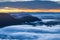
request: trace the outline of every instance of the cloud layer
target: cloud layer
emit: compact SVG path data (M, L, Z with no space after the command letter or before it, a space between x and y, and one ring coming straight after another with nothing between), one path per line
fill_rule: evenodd
M0 2L12 2L23 1L52 1L56 2L60 1L60 0L0 0Z
M3 2L5 3L0 3L0 7L8 7L19 8L23 8L36 9L60 9L60 4L59 4L55 2L43 1L34 1L30 2L5 2L7 3Z
M34 1L32 0L0 0L0 2L12 2L23 1Z

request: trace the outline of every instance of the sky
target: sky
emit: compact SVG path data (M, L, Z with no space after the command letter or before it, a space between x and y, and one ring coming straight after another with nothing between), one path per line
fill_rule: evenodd
M13 2L20 1L53 1L57 2L60 1L60 0L0 0L0 2L4 2L9 1Z
M60 0L4 0L0 0L0 12L60 12ZM18 2L16 1L21 1L19 2ZM24 2L20 2L22 1ZM8 1L10 2L7 2Z

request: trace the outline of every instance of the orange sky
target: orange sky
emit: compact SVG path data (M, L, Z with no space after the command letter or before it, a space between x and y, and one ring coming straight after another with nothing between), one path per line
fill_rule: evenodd
M6 7L4 8L0 8L0 13L4 13L15 12L60 12L60 9L28 9L24 8L26 9L18 8L20 9L16 8L10 8Z

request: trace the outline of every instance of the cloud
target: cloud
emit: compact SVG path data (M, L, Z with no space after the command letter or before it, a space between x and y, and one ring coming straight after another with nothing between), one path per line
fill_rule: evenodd
M49 0L52 1L60 1L60 0Z
M34 1L32 0L16 0L19 1Z
M52 26L54 27L48 27L44 25L42 26L37 26L35 27L31 25L15 25L11 26L7 26L1 29L0 30L0 36L1 40L4 40L1 38L3 38L7 39L5 38L10 39L14 39L12 38L16 39L20 40L19 39L23 40L27 39L25 40L60 40L60 34L56 34L57 33L56 31L59 30L60 30L60 25ZM43 33L45 31L47 31L52 32L50 33ZM56 32L55 34L53 34L52 33L55 32ZM32 29L33 29L33 30L32 31ZM41 32L41 31L42 31L43 32ZM37 33L38 32L40 33ZM60 32L60 31L59 31L59 32Z
M34 0L19 0L19 1L34 1ZM18 1L18 0L17 0Z
M60 4L56 2L48 1L36 1L38 0L34 1L24 2L0 2L0 7L7 7L18 8L22 8L25 9L23 8L34 9L60 9Z
M0 0L0 2L12 2L23 1L52 1L56 2L60 1L60 0Z
M60 1L60 0L38 0L41 1Z
M34 1L32 0L0 0L0 2L12 2L23 1Z

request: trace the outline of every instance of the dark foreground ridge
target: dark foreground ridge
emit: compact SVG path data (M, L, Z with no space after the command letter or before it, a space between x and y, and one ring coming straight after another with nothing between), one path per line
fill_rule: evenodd
M13 13L10 14L6 13L0 13L0 28L4 27L5 26L14 25L18 25L26 23L28 23L36 21L40 21L42 20L29 14L23 13L18 13L20 14L16 13L17 14Z

